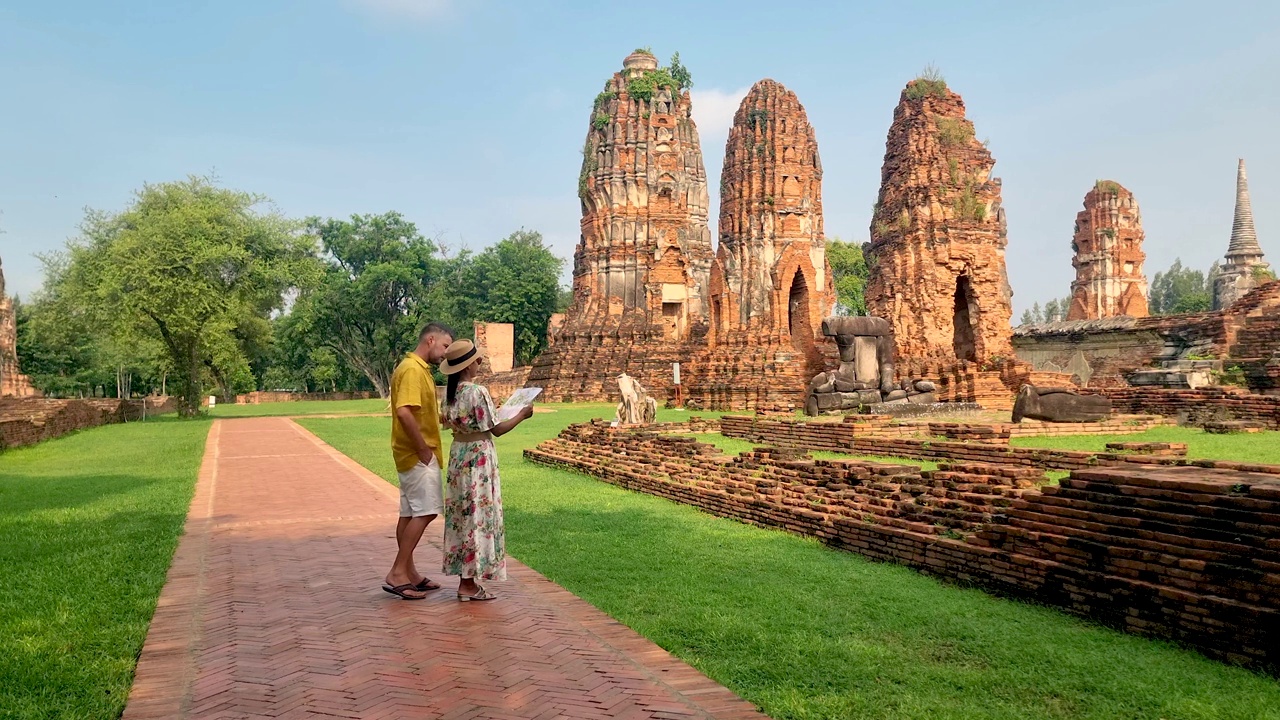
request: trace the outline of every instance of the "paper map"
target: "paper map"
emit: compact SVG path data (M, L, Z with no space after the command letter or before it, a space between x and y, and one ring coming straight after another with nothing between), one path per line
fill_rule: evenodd
M532 404L534 400L541 392L543 388L523 388L514 392L497 412L497 422L503 422L516 416L520 411L524 407Z

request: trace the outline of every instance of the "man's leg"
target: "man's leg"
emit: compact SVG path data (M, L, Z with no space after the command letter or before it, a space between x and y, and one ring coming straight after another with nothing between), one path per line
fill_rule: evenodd
M434 520L437 515L428 515L409 518L402 518L398 526L397 539L398 551L390 573L387 578L388 582L394 586L409 583L421 582L422 576L416 572L413 560L414 552L430 522Z

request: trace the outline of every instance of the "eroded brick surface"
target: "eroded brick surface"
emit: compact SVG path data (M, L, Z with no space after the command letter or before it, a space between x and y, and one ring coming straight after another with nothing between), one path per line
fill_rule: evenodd
M1100 180L1085 196L1083 210L1077 214L1072 242L1073 260L1076 276L1072 284L1072 295L1066 319L1070 321L1094 319L1118 316L1143 317L1148 315L1147 282L1143 269L1145 255L1142 249L1144 238L1138 204L1132 193L1117 182Z

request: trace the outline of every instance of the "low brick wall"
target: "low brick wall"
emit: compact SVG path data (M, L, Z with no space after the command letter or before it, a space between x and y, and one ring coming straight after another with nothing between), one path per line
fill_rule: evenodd
M1013 447L994 430L988 435L979 431L982 425L971 426L955 423L930 423L930 431L950 437L945 439L915 437L925 428L920 426L901 426L856 422L857 416L846 417L847 422L833 423L773 419L745 416L725 416L720 419L720 432L726 436L772 446L927 460L954 460L1066 470L1093 467L1100 464L1127 463L1133 458L1125 452L1095 453ZM1120 434L1141 432L1162 423L1158 418L1146 418L1132 425L1115 423L1079 424L1090 427L1088 434ZM1016 425L990 427L1012 430Z
M644 430L613 429L600 422L569 427L559 436L525 452L529 460L582 472L619 486L699 507L713 514L818 538L834 546L999 592L1031 598L1131 632L1186 642L1209 655L1274 672L1280 671L1280 466L1253 473L1228 468L1129 466L1076 471L1056 488L1033 489L1045 477L1038 469L968 463L942 466L936 471L852 460L811 460L796 450L762 449L735 457L723 456L712 446Z
M114 399L60 399L24 398L0 400L0 450L34 444L79 430L103 425L137 420L143 417L144 409L147 415L171 412L176 408L172 398L121 401Z
M377 393L372 391L307 393L268 391L256 391L236 396L234 404L254 404L305 401L336 401L366 399L370 399L378 397Z
M1153 413L1176 418L1189 424L1199 424L1208 421L1228 419L1258 421L1272 429L1280 429L1280 396L1254 394L1238 388L1212 387L1193 390L1178 390L1147 388L1127 388L1105 389L1099 392L1111 399L1113 407L1116 411Z

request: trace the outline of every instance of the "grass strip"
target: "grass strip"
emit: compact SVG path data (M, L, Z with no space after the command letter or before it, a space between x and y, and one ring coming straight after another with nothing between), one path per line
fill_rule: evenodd
M165 418L144 422L99 427L37 445L0 454L0 718L117 718L122 711L132 682L134 669L190 503L209 423Z

